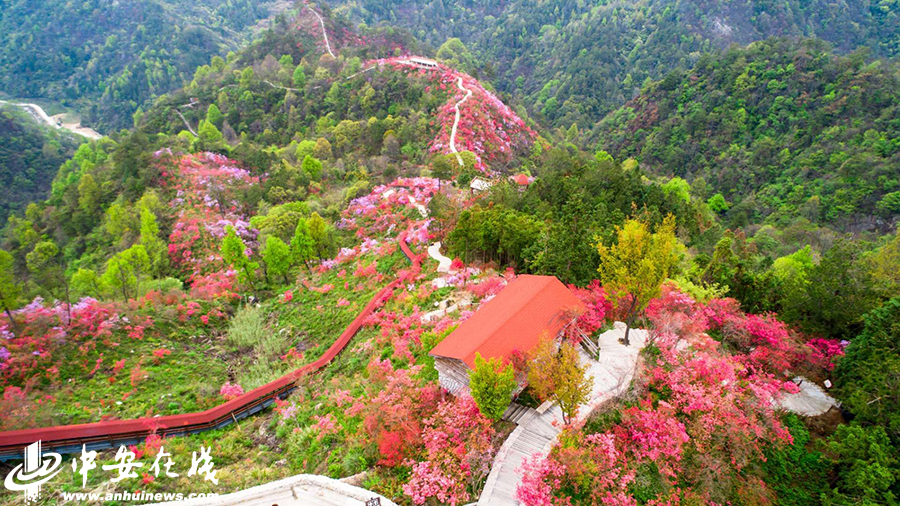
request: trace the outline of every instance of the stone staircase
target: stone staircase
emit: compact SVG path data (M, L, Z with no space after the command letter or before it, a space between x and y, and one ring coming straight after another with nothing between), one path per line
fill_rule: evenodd
M600 347L588 336L582 334L581 345L582 347L593 360L598 360L600 356Z
M520 421L528 415L537 412L532 408L528 407L512 402L501 418L518 425Z

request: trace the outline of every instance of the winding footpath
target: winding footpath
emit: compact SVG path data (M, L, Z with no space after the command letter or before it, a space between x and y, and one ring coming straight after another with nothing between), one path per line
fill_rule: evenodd
M536 455L547 455L560 433L563 425L562 413L558 405L546 404L537 409L521 408L525 412L518 421L518 426L510 435L499 450L478 502L478 506L517 506L516 490L521 480L521 469L525 460ZM603 333L598 339L601 352L599 360L592 360L583 350L579 350L582 364L588 367L587 373L593 381L590 399L579 411L578 420L583 420L607 401L626 392L634 375L640 350L646 345L648 331L640 329L632 329L630 336L632 346L625 346L618 341L624 336L624 324L617 322L614 329Z
M332 58L337 58L332 51L327 34L325 27L323 18L313 9L309 8L310 11L317 17L322 30L324 39L326 46L327 51Z
M459 166L464 166L464 162L456 146L455 140L459 123L461 116L460 107L472 96L472 91L466 88L464 85L462 77L458 77L457 85L459 90L466 93L465 97L455 104L455 119L451 130L450 141L450 150L456 156Z

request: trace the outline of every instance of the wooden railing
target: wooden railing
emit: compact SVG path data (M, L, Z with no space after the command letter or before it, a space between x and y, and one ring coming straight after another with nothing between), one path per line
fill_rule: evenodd
M284 399L296 386L296 381L304 375L317 371L332 361L347 345L360 329L367 318L391 296L395 288L403 282L403 278L397 278L377 293L321 357L317 360L280 378L206 411L151 418L143 418L38 428L0 432L0 461L22 458L24 448L38 440L42 441L42 448L60 453L78 453L84 444L88 450L106 449L122 445L140 444L151 434L157 434L162 437L181 436L221 428L258 412L269 406L277 399ZM399 241L401 250L417 271L422 259L412 251L402 236Z

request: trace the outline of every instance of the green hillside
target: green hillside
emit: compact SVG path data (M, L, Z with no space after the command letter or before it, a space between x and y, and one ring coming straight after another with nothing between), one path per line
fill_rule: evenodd
M74 135L38 125L26 112L16 106L0 106L0 220L5 223L8 215L14 212L23 210L28 203L45 199L48 195L50 184L62 163L73 155L76 147L84 140Z
M370 24L384 23L409 29L419 38L437 48L450 37L459 37L480 60L480 71L502 90L522 97L530 114L552 126L588 128L610 111L636 95L646 79L660 79L674 67L691 68L703 52L729 47L732 43L745 44L772 36L817 37L833 44L839 52L851 52L863 44L880 56L895 56L900 50L900 5L893 1L867 2L829 2L824 0L754 1L689 0L587 1L563 0L492 2L485 1L423 0L408 1L334 0L330 2L337 12Z
M0 4L0 90L11 96L46 99L60 102L81 112L86 125L104 133L131 126L131 114L154 97L180 87L193 74L193 70L214 55L222 55L247 41L256 24L288 6L288 2L237 0L206 0L190 2L181 0L91 0L83 2L67 2L59 0L3 0Z
M728 206L719 210L730 227L762 222L781 228L803 219L843 231L890 231L900 212L900 121L898 65L891 61L868 61L864 50L845 57L831 54L821 42L772 40L703 56L690 72L671 71L665 78L646 87L640 96L610 115L596 128L599 145L617 157L635 157L653 173L680 177L709 187L708 196L721 192Z

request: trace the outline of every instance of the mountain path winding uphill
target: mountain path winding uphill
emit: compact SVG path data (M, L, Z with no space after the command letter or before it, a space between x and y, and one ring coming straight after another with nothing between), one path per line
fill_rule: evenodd
M317 17L322 30L323 35L326 46L327 51L332 58L337 58L332 51L327 34L325 27L323 18L314 9L310 8L308 9Z
M455 154L459 165L464 166L463 160L456 147L455 141L459 122L461 117L460 106L464 104L472 95L472 91L466 88L464 85L462 77L458 77L457 85L460 90L466 92L466 96L455 104L455 119L451 130L450 141L450 151Z

